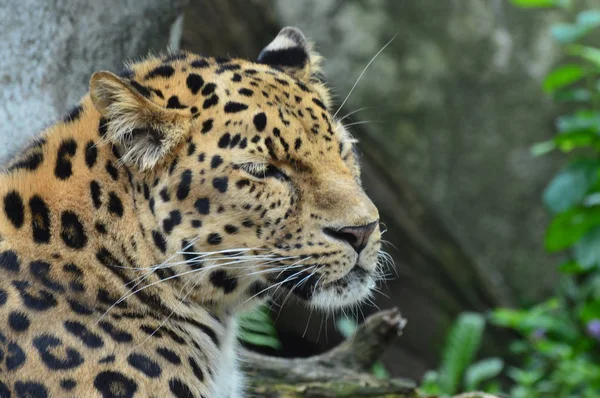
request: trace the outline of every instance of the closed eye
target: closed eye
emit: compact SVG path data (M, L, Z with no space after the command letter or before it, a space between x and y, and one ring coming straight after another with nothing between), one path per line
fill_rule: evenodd
M273 165L269 164L261 163L244 163L239 165L239 168L254 177L260 179L270 178L274 178L282 180L289 180L289 177L281 170Z

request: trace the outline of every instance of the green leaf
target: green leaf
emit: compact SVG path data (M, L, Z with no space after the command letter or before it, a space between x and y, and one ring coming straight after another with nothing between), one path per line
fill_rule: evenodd
M552 151L556 148L556 145L554 141L546 141L544 142L540 142L533 145L531 149L531 152L533 156L540 156Z
M555 146L561 151L567 153L575 149L591 146L599 141L599 136L593 129L581 129L559 134L553 139Z
M585 26L589 28L594 28L600 26L600 10L596 9L592 9L588 10L585 10L579 13L577 17L577 24L580 25Z
M558 102L570 102L583 103L591 101L592 95L589 90L582 88L574 88L574 89L555 92L553 95L554 100Z
M449 333L447 339L442 356L442 363L440 368L439 381L439 385L444 393L451 395L457 392L463 373L473 360L481 342L485 324L484 318L482 315L474 313L463 313L458 318Z
M573 44L566 47L566 50L568 54L579 57L590 62L596 66L600 66L600 49L592 47L577 44Z
M277 336L277 331L275 327L270 323L248 322L249 321L240 320L239 325L242 328L248 331L265 334L273 336L273 337Z
M262 346L269 347L275 349L281 349L281 343L276 337L259 334L247 332L242 329L238 333L239 338L243 341L250 344L257 346Z
M267 346L272 348L279 349L281 345L278 339L277 332L269 312L266 306L262 305L254 310L248 312L242 313L238 320L239 327L238 334L239 339L247 343L260 346Z
M543 193L543 201L547 208L554 214L563 212L581 203L589 189L597 179L599 167L598 162L588 159L581 159L570 164L557 175L550 183Z
M371 372L376 378L385 380L390 378L390 375L384 364L380 361L376 361L373 365L371 369Z
M346 338L348 338L353 335L357 327L357 323L356 320L346 317L341 317L337 319L336 324L338 331Z
M544 92L551 93L577 82L583 78L587 74L580 65L572 64L564 65L553 70L545 77L543 85Z
M510 0L513 5L523 8L539 8L560 7L569 7L571 4L571 0Z
M590 110L581 110L574 114L561 116L557 120L557 128L562 133L567 133L589 129L590 129L596 132L600 131L600 114Z
M594 29L600 25L600 11L596 10L586 10L578 14L575 24L556 24L551 29L551 33L556 40L564 44L568 43L572 43L582 38Z
M502 370L504 365L503 361L499 358L489 358L477 362L473 364L466 370L465 377L465 387L466 391L474 391L479 389L482 383L494 378L498 376Z
M573 252L577 262L584 270L588 270L599 265L600 263L600 227L595 227L590 230L579 240L575 243Z
M589 30L581 26L570 24L556 24L551 27L551 33L554 38L559 42L564 44L571 43L575 42L583 37L587 34Z
M421 385L419 389L423 392L429 395L438 395L442 393L441 389L438 382L439 376L436 371L428 371L424 374Z
M597 301L592 301L585 304L582 308L579 313L579 317L585 324L593 319L600 319L600 300L595 300Z
M545 238L545 246L548 251L553 252L562 250L572 245L593 227L600 225L600 206L585 208L575 208L559 214L553 219L547 230Z
M587 272L587 270L580 265L575 261L567 261L559 266L559 270L561 273L568 274L576 275L581 274Z

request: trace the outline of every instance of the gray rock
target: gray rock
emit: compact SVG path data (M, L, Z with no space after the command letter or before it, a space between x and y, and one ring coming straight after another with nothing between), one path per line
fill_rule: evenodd
M2 142L0 149L0 161L4 160L29 138L51 123L79 101L86 92L90 75L97 70L106 69L116 71L122 69L124 61L141 57L151 51L162 52L170 45L177 45L181 33L179 16L185 0L105 0L101 1L61 0L0 0L0 27L0 57L2 66L0 70L0 135Z

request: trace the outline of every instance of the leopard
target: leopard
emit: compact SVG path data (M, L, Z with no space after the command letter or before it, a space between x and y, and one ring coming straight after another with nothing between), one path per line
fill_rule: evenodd
M172 50L127 63L121 72L97 71L91 75L88 93L63 117L45 129L2 166L0 177L0 397L100 397L107 398L160 397L232 398L245 397L246 382L239 363L238 316L284 293L310 308L328 312L357 305L373 296L380 271L381 231L378 209L363 188L357 141L332 110L334 99L322 73L322 58L299 29L286 26L254 59L201 56L185 50Z

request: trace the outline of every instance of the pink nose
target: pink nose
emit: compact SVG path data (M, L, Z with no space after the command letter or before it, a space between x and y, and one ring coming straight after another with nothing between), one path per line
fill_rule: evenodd
M361 226L348 226L337 229L331 228L324 228L324 232L328 235L339 240L344 241L350 244L358 254L366 247L369 239L378 223L377 221Z

